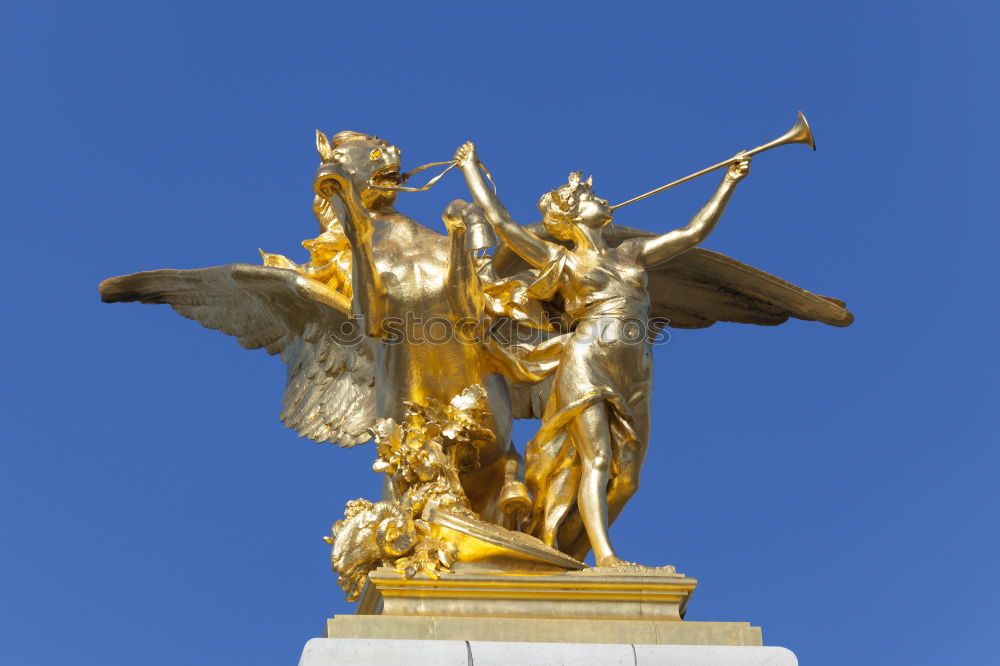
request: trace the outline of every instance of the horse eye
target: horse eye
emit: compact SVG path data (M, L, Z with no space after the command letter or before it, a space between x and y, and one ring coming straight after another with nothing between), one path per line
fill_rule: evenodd
M373 150L372 150L369 156L372 161L376 161L377 160L382 156L382 152L381 149L375 149Z

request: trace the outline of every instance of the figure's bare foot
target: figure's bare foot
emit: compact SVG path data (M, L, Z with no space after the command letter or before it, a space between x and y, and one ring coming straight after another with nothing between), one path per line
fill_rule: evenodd
M672 565L656 566L649 566L625 560L613 555L599 559L594 567L589 568L579 573L588 573L599 574L614 573L638 575L677 575L676 568Z
M637 566L640 566L636 563L624 560L623 560L616 555L613 554L603 557L596 561L596 566L599 567Z

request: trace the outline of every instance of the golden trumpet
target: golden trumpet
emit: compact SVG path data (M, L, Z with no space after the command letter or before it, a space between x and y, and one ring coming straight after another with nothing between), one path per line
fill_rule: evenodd
M793 143L800 143L808 145L814 150L816 149L814 138L805 116L800 111L796 122L790 130L781 136L767 143L691 174L611 207L614 210L648 197L718 169L778 146Z

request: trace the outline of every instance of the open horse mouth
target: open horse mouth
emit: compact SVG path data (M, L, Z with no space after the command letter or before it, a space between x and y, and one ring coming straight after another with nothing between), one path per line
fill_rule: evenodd
M375 172L370 179L371 184L382 187L392 187L402 185L406 179L406 174L401 174L399 164L384 167Z

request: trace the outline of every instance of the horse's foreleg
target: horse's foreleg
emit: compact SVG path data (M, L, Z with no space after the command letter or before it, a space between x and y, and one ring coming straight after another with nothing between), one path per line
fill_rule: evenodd
M366 333L372 336L380 336L382 323L386 312L386 290L374 259L372 241L374 225L371 215L364 205L354 187L350 186L343 193L344 215L338 209L338 215L342 220L345 234L351 246L352 256L352 302L355 313L363 319Z
M450 247L445 285L448 300L453 316L460 326L459 334L467 336L474 331L461 330L467 323L477 328L483 317L485 302L481 283L477 272L473 253L466 248L467 225L472 222L477 212L473 207L461 200L454 200L446 209L443 215L449 233Z

